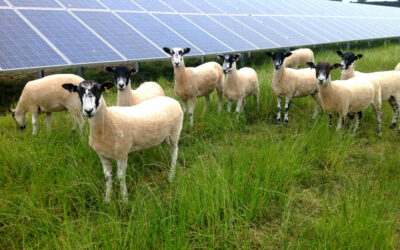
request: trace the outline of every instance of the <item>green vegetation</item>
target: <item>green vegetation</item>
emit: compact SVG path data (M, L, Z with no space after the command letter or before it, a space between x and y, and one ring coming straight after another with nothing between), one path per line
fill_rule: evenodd
M217 95L213 93L209 112L204 116L200 113L205 100L200 100L195 112L195 126L190 130L185 119L180 144L175 183L168 183L169 153L166 145L130 155L127 180L130 201L126 204L122 203L114 167L114 189L111 205L103 203L105 184L102 167L97 155L88 145L88 126L84 135L70 131L74 120L66 113L55 113L52 131L46 131L44 115L39 118L39 136L31 136L31 123L25 131L18 131L10 114L0 118L0 248L65 248L69 249L88 248L118 249L122 248L153 249L200 248L268 248L336 249L341 248L363 249L380 248L400 248L399 220L400 208L400 135L389 129L392 113L388 104L384 103L383 138L376 137L376 119L371 107L365 112L358 134L352 136L347 129L339 133L328 127L327 117L321 114L315 122L311 118L314 106L313 98L295 99L291 108L289 128L275 125L276 100L271 90L272 67L270 59L260 53L254 53L247 63L258 71L260 82L261 103L259 113L252 98L246 103L245 114L237 118L225 111L217 115ZM400 60L400 44L390 44L368 49L359 43L359 47L351 50L364 54L364 58L357 62L357 70L367 72L392 69ZM166 90L168 96L173 96L173 75L169 61L142 64L142 72L133 78L139 82L143 79L157 80ZM339 57L335 54L336 46L326 47L322 50L316 49L316 61L339 62ZM100 80L112 78L98 69L85 71L85 78ZM104 95L109 106L116 104L116 89ZM333 73L333 79L339 79L339 70ZM198 64L198 59L192 59L192 64Z

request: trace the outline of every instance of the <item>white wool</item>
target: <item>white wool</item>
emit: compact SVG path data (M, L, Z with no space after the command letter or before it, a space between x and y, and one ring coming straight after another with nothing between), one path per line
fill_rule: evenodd
M314 55L312 50L307 48L301 48L293 51L291 51L292 55L286 58L285 57L285 61L286 67L291 68L297 68L301 66L307 66L306 62L314 62Z
M396 71L400 71L400 64L399 62L395 68Z
M161 96L165 96L165 94L162 88L158 83L154 82L145 82L140 85L137 89L133 90L131 88L131 84L130 80L127 86L127 87L122 90L118 90L117 105L120 106L131 106L136 105L142 102L155 97Z

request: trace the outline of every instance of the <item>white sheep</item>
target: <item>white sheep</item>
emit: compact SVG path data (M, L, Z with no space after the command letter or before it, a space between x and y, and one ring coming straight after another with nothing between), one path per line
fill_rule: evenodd
M42 113L46 113L46 120L47 128L51 129L52 113L67 110L71 113L75 121L74 130L77 124L81 129L85 123L81 115L81 105L78 97L63 90L62 91L61 85L66 82L78 84L85 79L73 74L55 74L31 81L26 84L19 99L18 103L15 109L9 109L13 117L17 123L20 129L24 129L26 127L27 119L26 113L31 111L32 117L33 135L37 135L37 127L38 115Z
M231 112L231 101L237 101L236 112L241 112L243 109L245 98L253 94L257 103L257 107L259 107L259 83L257 74L255 70L247 67L237 70L236 65L236 61L240 58L239 54L235 55L229 54L227 55L218 55L223 61L222 69L226 76L224 81L223 88L223 92L227 99L228 105L228 111Z
M350 52L343 53L342 51L338 50L336 53L342 58L341 65L341 80L346 80L354 77L363 75L365 73L358 72L360 71L355 71L355 62L363 57L363 55L361 54L355 55L354 53Z
M109 67L104 68L109 72L114 74L116 84L118 88L117 102L117 106L131 106L136 105L142 102L155 97L161 96L165 96L164 91L160 85L154 82L145 82L140 85L137 89L133 90L131 88L131 82L130 77L132 73L136 73L134 69L130 69L127 67L122 67L120 66L115 68Z
M400 71L400 64L399 62L395 68L396 71Z
M112 186L112 167L111 160L116 159L118 167L118 178L120 182L121 190L124 202L128 200L127 190L125 181L128 155L131 152L138 151L156 146L165 141L170 148L171 154L171 169L169 175L169 179L171 182L175 175L175 170L178 151L178 143L182 126L183 116L182 108L178 102L171 98L163 96L150 99L134 106L124 107L107 107L104 99L102 96L103 91L113 87L114 83L106 83L100 84L94 81L84 81L77 85L70 83L66 83L61 86L71 92L77 92L81 101L83 114L88 118L90 126L89 144L98 154L103 166L106 180L106 192L105 201L109 203Z
M291 56L285 58L285 66L288 68L297 68L301 66L307 66L306 62L314 62L314 55L312 50L307 48L301 48L290 52L292 53L291 54Z
M182 48L175 48L171 49L164 47L165 52L172 56L172 62L174 69L175 82L174 87L175 93L183 100L183 109L185 113L188 111L191 126L193 126L193 116L196 98L204 96L206 101L203 111L203 113L206 111L209 105L209 95L216 89L219 101L218 112L220 112L222 108L223 80L224 80L221 66L215 62L211 62L205 63L196 67L185 67L183 56L190 52L190 48L180 49ZM189 101L189 108L187 108L187 101Z
M286 53L278 52L274 53L268 52L266 54L272 58L274 67L274 71L272 83L272 89L277 98L277 106L278 110L277 117L277 123L279 124L281 120L281 108L282 98L285 98L286 102L285 104L285 108L284 125L288 124L289 120L288 112L292 98L312 96L316 102L315 111L312 117L314 119L316 118L319 112L318 94L318 88L317 84L315 80L315 70L307 68L305 69L291 69L285 67L285 58L290 56L292 54L290 52Z
M326 62L319 62L317 65L312 62L308 62L309 67L316 70L316 80L319 90L318 95L321 106L324 112L329 114L329 123L331 126L332 120L332 113L339 113L339 121L337 126L337 130L341 129L347 114L352 113L356 113L358 114L354 130L355 132L357 129L362 115L362 111L370 105L372 105L377 115L378 121L378 135L381 135L381 121L382 117L381 106L381 94L380 85L376 80L363 76L355 77L348 80L343 80L331 81L330 72L333 69L341 67L341 64L337 63L333 65Z

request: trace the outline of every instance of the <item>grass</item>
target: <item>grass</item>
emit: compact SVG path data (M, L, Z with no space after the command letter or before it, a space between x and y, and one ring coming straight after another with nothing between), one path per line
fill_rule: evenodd
M261 103L259 113L252 98L246 103L245 114L238 118L226 112L217 115L217 94L213 94L209 111L202 117L203 100L199 100L195 113L195 126L190 130L186 119L180 141L176 180L172 184L168 183L169 153L166 145L130 155L127 176L129 204L122 203L114 167L114 187L111 205L104 204L105 181L100 161L95 153L88 145L88 127L83 136L70 130L74 120L66 113L55 113L52 131L46 131L44 115L39 118L39 136L31 136L31 125L24 131L18 131L10 114L0 118L0 248L16 249L23 248L100 248L113 249L126 248L149 249L210 248L272 249L279 248L323 249L349 248L353 249L400 248L400 162L399 153L400 137L395 130L388 130L392 113L388 104L384 103L383 134L381 138L376 136L376 120L371 107L365 113L357 135L351 135L347 129L339 133L328 127L327 117L321 114L316 121L311 120L314 104L312 98L294 99L290 112L290 127L275 126L276 101L270 87L272 72L271 60L256 52L246 63L258 71L260 83ZM364 72L393 69L400 59L400 44L388 44L371 48L360 44L352 50L365 55L357 64L357 69ZM169 96L173 96L173 77L170 62L142 63L142 72L134 80L141 82L142 78L156 80L163 86ZM325 46L323 50L316 48L316 61L339 62L339 57L335 54L336 46ZM85 79L111 79L99 69L85 71ZM105 95L108 105L116 104L116 89ZM340 76L337 70L332 77L336 79Z

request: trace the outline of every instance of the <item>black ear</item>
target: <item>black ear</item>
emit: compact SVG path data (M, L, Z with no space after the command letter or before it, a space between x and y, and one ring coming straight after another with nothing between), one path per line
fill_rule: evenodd
M342 51L338 50L336 51L337 55L339 55L341 58L343 55Z
M315 64L312 62L307 62L306 64L312 69L316 68L315 67Z
M136 73L136 70L134 69L130 69L129 74L133 74L132 75Z
M105 70L110 73L114 73L115 72L113 68L114 67L110 67L108 66L104 68L106 69Z
M236 61L239 60L240 56L240 54L236 54L238 55L235 55L235 59Z
M290 52L286 52L288 53L285 53L284 57L285 55L285 58L291 56L293 54Z
M341 68L341 64L340 63L336 63L332 65L331 64L331 69L334 69Z
M170 48L166 47L163 48L163 49L166 53L171 55L171 51Z
M101 90L104 91L112 88L116 85L112 82L104 82L106 83L102 83L101 86Z
M183 55L189 53L191 49L188 47L186 48L184 48L183 51Z
M64 83L66 84L62 84L62 87L72 93L73 92L78 92L78 86L71 83Z
M266 52L265 54L270 57L274 56L273 55L273 53L271 52Z
M356 57L357 60L361 59L363 56L362 54L358 54Z

